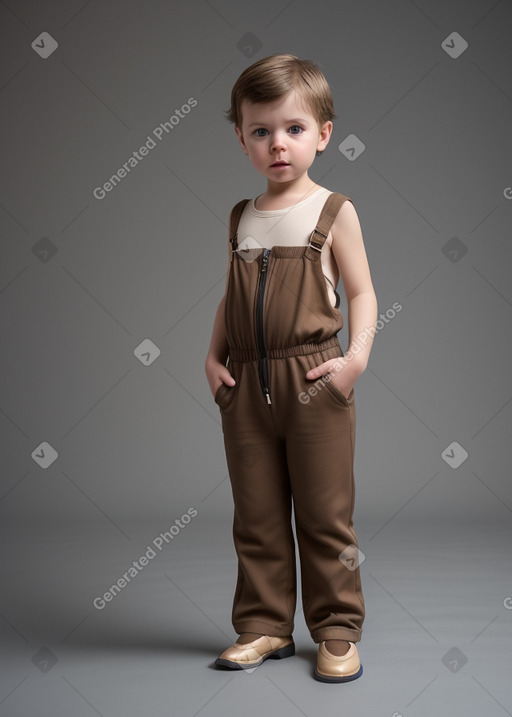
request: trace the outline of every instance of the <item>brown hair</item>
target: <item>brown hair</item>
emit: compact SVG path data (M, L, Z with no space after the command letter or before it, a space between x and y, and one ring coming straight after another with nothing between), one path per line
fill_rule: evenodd
M252 103L272 102L283 97L291 90L295 90L307 105L320 127L327 121L331 121L337 116L334 111L332 93L325 77L317 64L310 60L302 60L290 54L274 54L259 60L244 70L232 88L230 109L225 111L228 120L241 129L242 121L241 104L244 99ZM318 156L323 152L317 152Z

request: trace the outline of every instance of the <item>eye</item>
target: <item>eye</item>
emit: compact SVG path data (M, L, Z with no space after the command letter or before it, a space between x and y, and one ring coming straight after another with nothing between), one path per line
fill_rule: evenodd
M265 135L259 134L257 133L262 132L266 132L268 131L264 128L258 128L252 133L255 134L257 136L261 137Z
M295 128L301 131L299 132L292 132L293 134L297 134L303 131L303 128L301 126L297 125L294 125L289 128L291 130Z

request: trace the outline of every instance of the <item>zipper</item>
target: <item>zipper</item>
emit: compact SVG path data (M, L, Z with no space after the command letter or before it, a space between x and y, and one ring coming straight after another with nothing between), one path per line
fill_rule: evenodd
M268 404L270 405L271 401L269 385L268 363L264 339L263 318L263 311L268 262L271 249L265 249L263 253L262 264L257 291L256 314L256 330L259 355L258 366L259 379L262 390Z

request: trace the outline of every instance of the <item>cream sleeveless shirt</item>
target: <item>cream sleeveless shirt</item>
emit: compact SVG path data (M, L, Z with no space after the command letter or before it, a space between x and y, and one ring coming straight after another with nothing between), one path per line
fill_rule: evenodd
M246 238L251 237L251 242L255 241L262 247L271 249L274 245L291 246L306 246L319 218L321 210L327 198L332 192L326 188L320 187L303 200L287 208L271 210L260 210L255 207L258 197L249 201L244 209L240 219L238 231L238 247ZM325 240L321 255L322 270L325 277L330 302L333 307L338 303L335 291L338 282L339 272L331 249ZM328 241L332 241L332 234L329 230Z

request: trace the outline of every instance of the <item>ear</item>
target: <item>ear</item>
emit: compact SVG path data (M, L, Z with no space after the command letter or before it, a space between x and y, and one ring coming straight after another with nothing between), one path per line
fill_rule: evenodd
M243 135L240 129L236 126L235 127L235 132L237 136L241 146L245 154L248 154L248 151L244 141Z
M319 129L319 139L317 147L317 151L323 151L329 143L333 127L332 121L326 121Z

